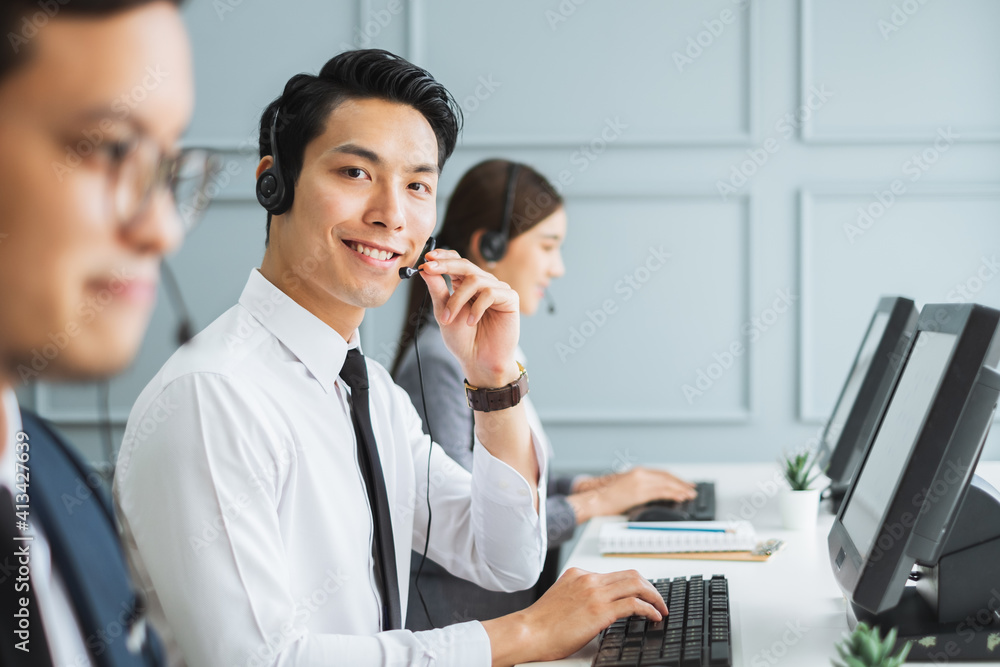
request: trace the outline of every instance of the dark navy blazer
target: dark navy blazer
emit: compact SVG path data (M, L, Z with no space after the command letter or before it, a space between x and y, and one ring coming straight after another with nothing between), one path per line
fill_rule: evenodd
M30 495L31 513L41 526L51 550L54 569L58 570L65 584L82 631L92 663L97 667L151 667L165 664L160 643L151 627L146 624L142 602L131 584L110 501L96 473L44 420L27 411L22 411L23 428L30 444Z

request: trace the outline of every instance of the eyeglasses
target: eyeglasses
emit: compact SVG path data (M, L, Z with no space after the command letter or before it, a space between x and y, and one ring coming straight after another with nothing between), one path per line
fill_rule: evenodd
M111 184L110 197L115 218L123 227L134 223L148 208L155 192L164 187L172 193L185 235L194 229L200 221L204 212L221 187L217 180L224 167L223 155L215 150L200 148L186 148L173 155L167 155L152 140L134 140L112 144L107 149L111 162Z

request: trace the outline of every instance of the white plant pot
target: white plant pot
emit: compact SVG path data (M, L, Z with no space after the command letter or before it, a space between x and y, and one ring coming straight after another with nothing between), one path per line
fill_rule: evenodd
M799 491L787 490L783 492L780 498L780 507L783 527L788 530L815 530L817 524L820 493L819 488Z

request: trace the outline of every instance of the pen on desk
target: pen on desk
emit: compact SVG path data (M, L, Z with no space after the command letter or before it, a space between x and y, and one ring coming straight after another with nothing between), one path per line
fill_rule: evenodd
M626 528L637 530L651 530L677 532L696 532L719 533L725 533L729 532L726 528L695 528L683 527L661 526L638 523L628 523Z

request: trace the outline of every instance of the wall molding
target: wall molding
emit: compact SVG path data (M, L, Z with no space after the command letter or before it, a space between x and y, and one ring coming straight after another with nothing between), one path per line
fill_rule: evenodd
M803 122L799 132L800 139L806 144L827 145L907 144L912 143L924 143L936 137L937 127L895 129L888 127L866 127L817 130L811 117ZM812 83L812 57L813 52L812 33L812 5L815 0L799 0L799 92L798 96L800 106L805 104L809 87ZM1000 142L1000 126L990 128L963 128L961 137L962 143L981 142Z
M744 97L744 130L739 132L722 133L673 132L665 135L635 134L624 135L615 141L615 146L661 148L670 147L744 147L757 145L759 138L758 122L760 77L759 66L760 34L759 1L749 0L747 20L743 22L745 47L742 63L746 91ZM534 135L464 134L459 138L458 148L507 150L522 149L572 148L589 143L594 137L552 133L543 137ZM420 63L427 54L425 0L408 0L408 54L414 62Z
M741 357L746 371L742 389L743 401L742 409L730 409L701 413L670 411L659 413L646 410L614 410L605 408L602 404L573 408L539 409L539 415L544 423L555 425L715 425L747 424L754 416L755 363L757 345L749 340L740 340L748 351ZM741 251L744 264L740 320L741 324L750 320L756 271L753 253L756 205L752 194L745 193L731 198L743 208L742 223L745 241ZM717 192L706 190L683 191L667 190L661 191L586 193L567 197L568 202L579 200L606 200L626 197L672 201L692 200L706 202L722 202Z
M814 372L812 361L816 356L808 341L808 326L813 310L809 296L814 279L810 273L811 228L814 222L813 207L816 199L853 199L859 197L871 197L872 192L886 188L885 183L872 181L867 183L813 184L799 189L797 281L799 293L801 295L797 331L797 364L796 414L798 423L822 425L830 416L818 413L814 408L815 398L810 395L808 379ZM984 197L1000 199L1000 183L957 182L949 184L916 184L907 186L906 200L921 199L964 199L970 197Z
M746 19L743 23L744 54L741 62L746 91L743 97L744 130L736 132L674 132L662 135L626 133L615 141L615 146L628 148L707 147L745 147L758 145L760 138L759 118L760 74L760 9L758 0L749 0ZM587 144L595 137L569 134L549 134L545 136L488 134L479 135L462 133L456 149L487 149L504 150L527 149L565 149ZM405 44L398 50L416 64L424 63L427 53L427 6L424 0L405 0ZM227 153L252 155L256 159L255 144L249 147L246 138L239 140L229 137L206 137L188 145L216 149ZM371 13L371 0L355 0L356 28L363 31L364 18Z
M52 403L50 387L52 383L42 382L35 382L32 387L32 394L34 402L34 411L44 418L58 425L71 426L100 426L105 422L96 403L99 397L95 397L95 404L92 411L87 409L60 407ZM125 426L131 409L131 405L127 410L112 404L110 411L110 423L114 426ZM91 382L87 386L93 386L95 392L100 392L100 382Z

